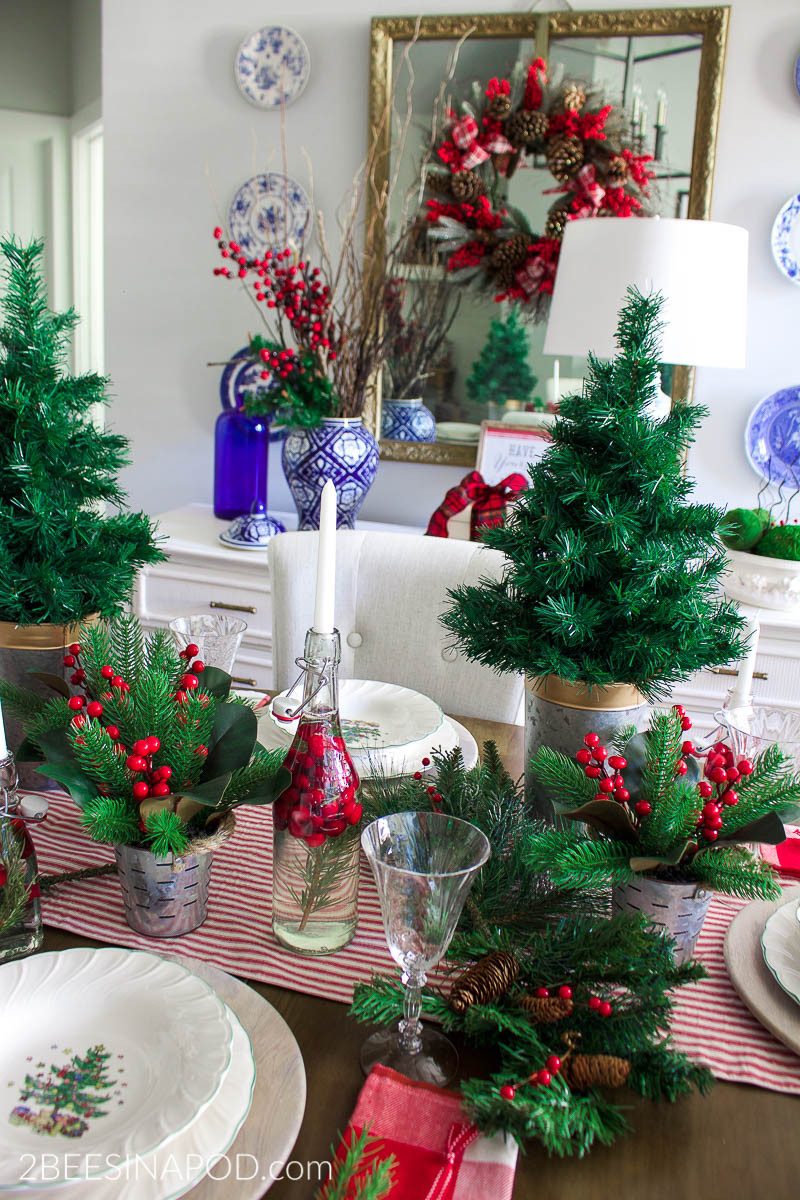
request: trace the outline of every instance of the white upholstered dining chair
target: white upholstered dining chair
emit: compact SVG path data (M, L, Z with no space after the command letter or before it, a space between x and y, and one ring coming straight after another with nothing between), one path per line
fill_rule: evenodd
M437 619L448 604L447 588L501 575L505 560L501 553L473 542L403 534L339 530L337 535L336 624L342 639L341 678L374 679L405 686L434 698L447 713L510 723L519 720L523 687L521 675L501 674L473 662L450 646L450 636ZM314 531L281 534L269 541L269 558L272 595L272 644L275 689L286 689L296 676L295 658L303 652L305 634L313 620L318 536Z

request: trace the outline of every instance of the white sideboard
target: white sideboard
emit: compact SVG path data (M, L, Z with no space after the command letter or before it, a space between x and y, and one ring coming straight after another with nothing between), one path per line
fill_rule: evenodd
M224 546L217 538L230 522L215 519L210 505L192 504L160 515L158 522L168 560L145 570L138 577L135 604L144 627L164 626L174 617L217 610L241 615L248 626L234 670L236 681L240 686L269 690L272 686L271 603L268 551L235 551ZM756 610L762 625L756 671L753 690L756 702L800 710L800 619L794 615L764 609ZM704 670L674 690L673 701L682 703L693 716L697 735L714 727L713 714L721 707L734 679L730 668L718 673ZM421 527L359 521L359 528L387 532L424 533ZM274 513L289 529L296 528L296 514Z
M167 561L146 569L138 577L135 595L135 610L146 628L166 625L175 617L217 611L241 616L248 624L234 669L234 679L238 686L269 690L272 685L271 621L272 617L268 550L233 550L223 545L218 538L231 522L216 519L210 505L191 504L158 516L159 533ZM359 521L358 528L366 530L423 534L419 527ZM296 528L297 514L274 512L273 516L290 529Z

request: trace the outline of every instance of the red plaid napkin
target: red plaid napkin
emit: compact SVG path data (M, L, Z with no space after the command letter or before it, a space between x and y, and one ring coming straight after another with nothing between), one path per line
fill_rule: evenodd
M468 505L472 504L470 519L472 540L479 540L482 530L503 524L507 504L527 486L528 480L522 474L512 473L496 485L487 485L478 471L472 471L463 478L460 484L448 490L443 502L431 516L426 534L431 536L448 537L447 523L449 518L464 510Z
M511 1200L517 1156L517 1143L501 1134L488 1138L481 1135L462 1110L458 1093L413 1081L385 1067L377 1066L371 1072L361 1091L350 1123L357 1135L366 1124L376 1141L376 1152L381 1156L391 1154L395 1156L394 1185L390 1193L391 1200Z
M762 858L781 872L791 876L800 878L800 826L786 826L787 836L785 841L776 846L763 844L760 848Z

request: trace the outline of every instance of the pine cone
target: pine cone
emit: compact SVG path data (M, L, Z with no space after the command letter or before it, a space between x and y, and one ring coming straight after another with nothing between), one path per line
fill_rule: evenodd
M613 155L610 159L606 167L605 174L607 183L611 186L622 186L628 178L629 172L628 164L622 155Z
M580 85L576 84L571 84L565 87L561 97L561 103L564 110L578 112L582 108L586 101L586 93Z
M522 149L533 150L542 145L546 134L549 122L547 117L543 112L520 109L511 115L506 122L504 132L513 147L518 150Z
M490 256L488 265L491 271L495 274L497 283L503 287L510 287L514 282L515 273L528 256L528 247L531 240L529 236L524 234L517 234L511 238L500 242Z
M553 205L548 214L544 229L544 237L556 240L561 240L563 237L568 218L570 200L565 203Z
M533 1024L549 1024L560 1020L570 1015L574 1006L571 998L553 997L539 997L524 995L519 1002Z
M631 1063L620 1057L602 1054L591 1055L573 1054L562 1063L561 1071L569 1087L575 1090L585 1090L591 1087L621 1087L626 1083L631 1069Z
M584 157L583 144L580 138L569 136L555 138L548 144L546 154L549 169L556 180L560 182L566 182L577 173L583 162Z
M452 175L441 172L429 172L426 176L426 186L435 194L445 194L450 192L452 187Z
M511 103L509 96L504 94L498 94L489 101L486 109L486 113L490 118L502 120L510 113Z
M483 193L484 188L480 179L472 170L461 169L453 173L450 181L452 194L458 202L471 202Z
M503 951L494 951L481 958L458 977L451 988L449 1002L452 1009L460 1013L465 1011L474 1004L486 1003L503 995L518 976L520 968L518 963L511 953Z

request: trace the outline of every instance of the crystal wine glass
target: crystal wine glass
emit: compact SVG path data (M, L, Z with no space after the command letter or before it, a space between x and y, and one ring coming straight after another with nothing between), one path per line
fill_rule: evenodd
M231 674L244 632L247 628L246 622L239 618L214 614L201 614L176 618L169 623L169 627L180 650L191 644L198 645L198 657L208 666L216 667Z
M405 812L378 818L363 830L361 843L376 878L387 944L392 957L401 968L405 988L404 1015L397 1028L378 1031L363 1044L360 1057L365 1074L379 1062L411 1078L444 1086L456 1076L458 1057L455 1047L440 1031L420 1024L421 994L427 972L441 959L450 943L465 900L476 875L490 855L490 845L485 835L472 824L443 813Z

